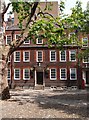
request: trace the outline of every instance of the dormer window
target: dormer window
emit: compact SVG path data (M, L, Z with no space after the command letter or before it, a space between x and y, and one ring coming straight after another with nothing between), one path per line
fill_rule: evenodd
M75 44L75 34L76 33L73 32L69 33L69 39L70 39L72 44Z
M30 44L30 40L28 39L27 38L24 42L24 44Z
M83 63L89 63L89 55L88 53L85 57L84 55Z
M6 38L6 45L10 44L11 42L11 35L7 35Z
M16 41L20 36L20 34L16 34L15 37Z
M73 32L69 33L69 38L73 38L72 37L76 35L74 34L76 33Z
M83 47L87 47L88 45L88 39L89 38L85 37L83 38L82 39Z
M37 44L43 44L43 42L42 37L38 37L37 40Z

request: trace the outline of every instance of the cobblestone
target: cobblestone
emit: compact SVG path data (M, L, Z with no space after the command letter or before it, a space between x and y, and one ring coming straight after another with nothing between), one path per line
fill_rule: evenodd
M25 89L21 90L10 90L11 96L11 98L9 100L3 101L0 100L0 102L2 105L2 117L5 118L62 118L68 118L75 119L80 118L80 120L87 120L88 118L88 112L89 108L88 104L89 104L88 98L89 96L89 92L85 90L77 90L73 91L65 90L67 91L57 90L38 90Z

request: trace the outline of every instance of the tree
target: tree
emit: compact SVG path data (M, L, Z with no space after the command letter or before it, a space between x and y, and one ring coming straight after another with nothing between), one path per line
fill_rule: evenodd
M12 4L13 10L13 12L17 12L18 13L19 25L19 26L21 30L21 34L17 40L13 40L9 45L10 46L5 46L5 44L3 44L2 49L2 54L4 63L3 65L2 72L3 72L2 76L2 80L1 89L2 99L6 99L10 98L9 87L8 89L7 78L7 74L8 58L15 50L19 48L22 43L29 38L31 38L35 43L35 39L39 37L48 39L47 40L48 47L49 46L56 45L57 42L58 44L58 46L63 44L63 41L59 41L61 36L63 36L64 32L62 23L59 22L59 18L55 18L50 14L47 12L45 11L51 9L52 9L52 3L46 3L45 9L43 10L41 9L39 5L39 1L37 2L23 2L21 1L16 3L16 2L11 1L3 11L2 13L1 13L3 17L4 15L7 11L10 5ZM26 23L23 27L23 22L26 21ZM36 12L36 9L38 9L38 12ZM28 31L27 33L25 32ZM2 20L3 22L3 19Z
M81 7L82 3L79 1L77 1L75 6L70 10L72 10L72 14L68 16L65 18L64 19L66 28L69 32L73 31L75 34L71 37L70 41L71 43L74 39L76 45L80 46L78 47L81 48L83 43L82 42L82 41L79 36L80 36L81 33L82 36L86 36L84 37L88 36L89 32L89 26L88 28L89 24L89 16L88 3L87 5L87 9L83 11L82 6ZM87 49L83 51L81 51L81 54L79 54L80 59L84 57L82 56L84 56L88 55L89 49L89 47L87 47Z
M6 55L6 51L8 51L8 47L5 47L4 42L4 33L3 28L5 27L3 23L4 16L3 12L4 13L5 6L5 2L4 1L0 1L0 8L1 6L0 11L0 19L1 17L0 22L0 89L1 99L8 98L10 98L9 89L8 90L8 85L6 77L6 73L8 73L5 71L8 71L4 68L6 65L5 59Z

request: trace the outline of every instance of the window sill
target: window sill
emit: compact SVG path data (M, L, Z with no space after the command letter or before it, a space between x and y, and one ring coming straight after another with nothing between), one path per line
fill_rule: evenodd
M23 79L23 80L27 81L31 79Z
M50 79L50 81L56 81L58 79Z
M68 79L59 79L62 81L66 81Z
M75 81L78 79L69 79Z

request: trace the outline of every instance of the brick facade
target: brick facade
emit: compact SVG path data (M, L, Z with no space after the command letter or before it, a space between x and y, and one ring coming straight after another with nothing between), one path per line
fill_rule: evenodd
M83 63L82 60L79 64L81 65L78 65L78 59L77 57L75 58L76 60L74 61L70 60L70 55L71 51L75 51L75 56L77 56L78 53L78 46L65 46L66 55L65 56L66 61L60 61L61 57L60 52L61 50L53 48L55 47L50 48L49 49L47 45L42 46L42 44L33 44L31 40L30 39L30 43L21 45L20 48L16 51L20 52L20 60L21 61L17 62L14 61L15 57L14 52L11 56L11 59L8 65L8 67L10 70L10 76L9 85L12 85L13 87L20 86L25 87L23 86L33 87L40 84L46 86L44 87L59 86L57 87L64 86L76 86L80 87L82 84L82 80L88 81L87 84L89 84L89 62L87 63ZM13 36L12 35L12 31L14 31L13 37L13 41L14 39L16 34L20 34L20 30L19 28L13 29L13 27L6 29L6 36L9 35ZM53 16L57 16L58 14L58 3L54 1L53 6L54 6L52 10L50 11ZM23 60L24 54L25 51L29 52L29 60L28 62L24 62ZM28 70L29 68L29 80L24 79L24 69ZM20 79L16 79L16 81L14 77L15 73L15 69L19 69L20 74L19 72ZM42 61L37 61L38 50L42 52ZM55 55L55 59L54 61L50 61L51 57L51 51L56 51L52 53L54 57L54 53ZM16 26L18 22L16 12L15 15L15 26ZM42 8L44 5L44 3L42 3ZM71 73L74 71L76 73ZM88 34L88 38L89 40L89 36ZM79 37L82 38L82 36ZM85 49L84 47L83 49ZM39 54L41 54L40 52ZM74 80L73 78L74 76ZM28 78L28 75L27 76ZM62 78L63 77L65 78Z

